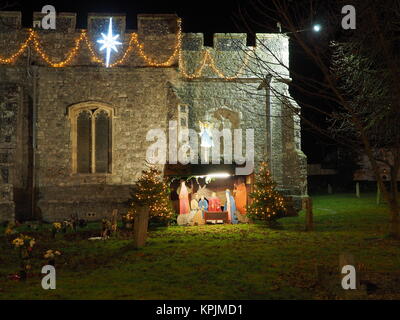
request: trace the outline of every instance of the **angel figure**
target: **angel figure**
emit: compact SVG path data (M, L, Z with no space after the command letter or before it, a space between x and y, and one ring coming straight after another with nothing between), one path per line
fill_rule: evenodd
M213 127L211 124L204 122L199 121L200 131L201 142L202 154L204 154L204 159L208 164L209 160L210 150L214 145L212 138L212 131Z

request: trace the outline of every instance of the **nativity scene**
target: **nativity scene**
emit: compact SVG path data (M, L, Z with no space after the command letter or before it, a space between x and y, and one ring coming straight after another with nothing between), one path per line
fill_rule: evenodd
M247 223L246 208L248 201L248 191L249 187L244 182L234 183L234 177L229 177L222 179L215 178L211 181L206 177L196 177L194 183L192 179L190 182L182 180L176 190L176 194L179 200L175 200L175 208L178 214L177 223L182 226L192 226L210 224L230 224ZM225 186L233 183L233 189L221 189ZM190 188L186 185L190 183Z

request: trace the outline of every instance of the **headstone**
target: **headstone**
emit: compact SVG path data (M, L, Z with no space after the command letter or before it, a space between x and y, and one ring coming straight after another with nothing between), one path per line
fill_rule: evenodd
M358 181L356 184L356 197L359 198L360 198L360 184Z
M134 247L136 248L140 248L144 246L146 242L147 236L148 227L149 219L149 211L148 207L140 207L138 210L137 214L135 215L134 224L134 235L133 233L134 241Z
M331 185L329 183L328 185L328 194L333 194L333 190Z

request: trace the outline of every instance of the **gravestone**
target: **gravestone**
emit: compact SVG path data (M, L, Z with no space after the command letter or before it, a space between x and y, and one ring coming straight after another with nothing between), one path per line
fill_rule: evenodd
M140 207L134 219L134 247L138 249L144 246L146 242L148 228L149 218L149 211L148 207Z
M356 197L359 198L360 198L360 184L358 181L356 184Z

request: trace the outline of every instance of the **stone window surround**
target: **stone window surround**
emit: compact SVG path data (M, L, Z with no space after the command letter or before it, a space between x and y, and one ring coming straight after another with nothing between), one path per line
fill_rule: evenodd
M109 104L103 102L95 101L88 101L75 104L68 107L68 118L70 122L71 126L70 135L71 147L72 145L71 152L72 159L71 166L71 175L80 176L108 176L113 175L114 170L113 165L114 145L115 147L114 138L115 137L114 130L115 126L114 124L114 120L116 117L115 112L115 108ZM81 111L86 110L92 111L90 110L97 109L93 114L94 115L101 111L105 111L109 115L111 128L111 148L110 171L109 173L95 173L95 144L93 140L92 147L92 173L78 173L77 170L77 118ZM95 124L94 126L95 117L92 117L92 139L95 140Z

